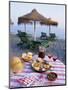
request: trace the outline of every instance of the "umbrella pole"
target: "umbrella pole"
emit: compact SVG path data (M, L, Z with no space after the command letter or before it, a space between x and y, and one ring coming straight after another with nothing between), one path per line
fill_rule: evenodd
M25 33L26 31L26 24L24 23Z
M50 34L51 28L49 24L49 36Z
M36 41L36 31L35 33L36 27L36 21L34 21L34 41Z

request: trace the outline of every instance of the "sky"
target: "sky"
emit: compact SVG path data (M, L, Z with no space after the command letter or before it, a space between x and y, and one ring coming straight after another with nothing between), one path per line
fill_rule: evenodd
M22 16L32 11L32 9L36 9L39 13L48 18L52 18L50 19L57 21L58 23L58 30L62 29L63 30L64 30L63 34L64 32L65 34L65 6L63 5L56 5L52 4L54 5L50 4L43 4L29 3L21 3L11 2L10 5L10 17L11 19L14 23L14 25L17 25L18 19L18 17Z

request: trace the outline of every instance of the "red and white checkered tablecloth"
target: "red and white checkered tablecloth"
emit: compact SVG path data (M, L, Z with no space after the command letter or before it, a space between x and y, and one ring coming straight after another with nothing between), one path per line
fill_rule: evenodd
M31 64L29 62L25 62L25 66L23 71L22 72L22 73L15 74L11 73L10 76L10 88L23 87L28 87L37 86L41 86L56 85L65 85L65 65L59 60L58 59L54 62L52 58L50 60L47 55L46 57L45 55L45 60L49 62L49 64L53 65L52 66L51 70L48 71L43 73L38 73L34 71L31 67ZM48 72L53 72L57 73L58 76L56 80L54 81L49 81L47 78L47 73L50 73ZM32 58L37 58L37 55L36 55Z

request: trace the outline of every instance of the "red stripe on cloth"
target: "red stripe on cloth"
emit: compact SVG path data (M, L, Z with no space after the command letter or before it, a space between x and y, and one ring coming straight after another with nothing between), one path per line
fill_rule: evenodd
M52 70L55 71L65 72L65 70Z
M65 68L65 66L61 66L57 65L56 66L52 66L52 67L57 68Z
M36 73L37 75L37 72L29 71L23 71L23 73ZM63 73L56 73L61 76L65 76L65 73L61 72ZM43 74L47 74L49 72L43 72ZM54 70L54 72L55 72L55 71ZM41 73L40 72L40 74L41 74Z
M64 73L58 73L58 75L62 76L66 76L65 75Z
M65 66L60 60L52 61L54 60L46 60L50 63L54 63L60 65L64 65Z
M59 78L56 80L64 80L65 82L65 79L63 78Z
M48 63L52 64L61 65L65 66L63 63L59 62L53 62L49 61ZM31 65L31 63L25 63L25 65Z
M63 63L59 62L52 62L50 61L48 62L56 65L64 65L65 66Z
M58 74L58 71L63 72L65 72L65 68L61 68L53 66L51 69L53 71L57 71ZM32 70L31 67L27 67L22 71L33 72L34 72L33 68Z

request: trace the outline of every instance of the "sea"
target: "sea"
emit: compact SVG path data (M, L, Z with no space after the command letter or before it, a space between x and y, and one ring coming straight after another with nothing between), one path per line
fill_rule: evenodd
M65 40L65 29L61 28L57 26L50 26L51 29L50 30L51 33L55 33L55 34L57 38L57 39L61 39ZM45 25L42 25L36 24L36 30L35 28L36 37L40 37L41 36L41 32L45 32L48 36L49 34L49 26ZM24 24L19 25L17 24L15 25L10 25L10 32L13 34L17 34L18 30L22 30L20 31L25 32L25 28ZM33 37L34 33L34 27L32 23L32 25L28 24L27 26L26 24L26 31L27 33L32 35Z

